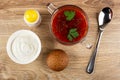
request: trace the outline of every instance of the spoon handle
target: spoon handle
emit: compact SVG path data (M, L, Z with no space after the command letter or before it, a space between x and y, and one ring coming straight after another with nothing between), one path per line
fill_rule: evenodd
M90 74L93 72L95 60L98 49L98 48L100 44L101 37L103 32L103 30L99 30L97 42L94 50L91 57L87 67L86 72Z

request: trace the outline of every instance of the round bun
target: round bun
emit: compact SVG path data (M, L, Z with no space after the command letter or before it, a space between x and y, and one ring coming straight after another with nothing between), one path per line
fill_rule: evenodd
M64 69L65 69L68 64L69 61L68 56L64 51L59 49L56 49L52 51L48 54L47 58L46 62L47 60L47 64L49 68L55 71L60 71Z

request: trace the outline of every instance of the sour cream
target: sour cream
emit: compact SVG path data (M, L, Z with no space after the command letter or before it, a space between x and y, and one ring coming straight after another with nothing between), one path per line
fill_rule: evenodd
M21 64L27 64L32 62L39 56L41 49L41 42L39 38L36 34L31 31L27 30L22 30L18 31L12 34L8 40L7 47L7 52L9 57L15 62Z

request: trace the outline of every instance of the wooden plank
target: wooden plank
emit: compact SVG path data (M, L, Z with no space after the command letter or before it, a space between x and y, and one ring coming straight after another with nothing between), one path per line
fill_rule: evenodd
M120 80L120 31L120 11L119 7L120 1L118 0L60 0L9 0L0 0L0 80ZM80 7L85 11L88 16L89 20L89 29L88 34L84 43L79 43L75 45L71 46L62 45L54 39L50 32L49 25L51 16L47 10L47 9L46 5L51 2L53 3L58 7L67 4L72 4L76 5ZM39 57L32 63L26 65L22 65L14 63L8 56L6 51L6 47L7 41L10 35L14 32L21 29L25 29L34 31L40 38L42 42L42 51ZM86 44L90 43L90 44L94 45L97 35L97 21L96 17L100 10L106 6L108 6L112 8L114 13L113 18L110 24L108 24L106 28L102 38L101 43L98 54L96 60L95 68L95 72L94 73L89 75L85 72L88 62L93 50L93 46L91 49L87 49L85 45ZM68 67L64 70L60 72L55 72L51 70L47 67L45 59L49 51L56 48L65 50L68 54L70 59ZM23 15L25 10L27 10L28 9L36 9L40 11L42 18L42 22L40 26L38 27L31 28L26 25L23 20Z

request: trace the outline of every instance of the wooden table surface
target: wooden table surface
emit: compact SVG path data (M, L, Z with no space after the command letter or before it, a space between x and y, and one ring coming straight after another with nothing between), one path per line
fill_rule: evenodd
M120 4L120 0L0 0L0 80L120 80L120 8L119 10ZM89 20L89 29L88 34L84 43L77 43L76 45L70 46L66 46L61 44L54 39L50 33L49 28L49 24L51 16L47 10L46 5L51 2L57 7L67 4L73 4L78 6L82 8L87 13ZM16 31L22 29L31 30L36 33L40 37L42 44L42 50L40 56L33 62L29 64L25 65L16 64L8 57L6 49L6 44L9 37L12 33ZM103 35L96 60L95 69L94 73L90 74L87 74L85 70L88 63L90 57L94 48L88 49L86 48L86 44L90 44L94 45L97 37L97 30L98 26L97 25L97 21L96 17L100 10L106 6L108 6L112 8L113 12L113 17L112 21L108 24ZM54 49L62 49L66 51L66 52L69 56L69 64L66 69L60 72L56 72L49 69L46 64L45 60L47 55L49 51ZM40 26L31 28L27 26L23 20L23 15L26 9L37 9L41 14L42 18L42 22Z

